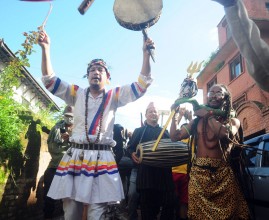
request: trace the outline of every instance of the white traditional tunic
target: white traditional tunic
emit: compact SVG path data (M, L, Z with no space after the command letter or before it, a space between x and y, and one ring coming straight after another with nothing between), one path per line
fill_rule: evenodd
M123 188L117 166L112 153L110 150L99 150L99 160L97 160L98 150L84 150L84 156L83 161L78 158L83 149L71 148L71 156L67 152L63 157L58 167L49 191L48 196L54 199L61 199L68 198L88 204L119 201L124 198ZM99 144L106 144L111 146L115 146L115 142L113 139L113 127L117 108L123 106L140 98L145 92L147 87L151 84L152 80L150 76L146 77L140 74L138 81L131 84L109 90L105 94L104 110L100 135L100 139ZM69 141L79 144L88 144L85 128L85 109L86 93L87 89L82 89L75 85L70 85L55 76L45 76L42 80L46 88L53 94L64 100L66 104L74 106L74 124L72 134ZM100 128L101 103L103 98L103 93L94 99L89 92L88 104L87 123L87 132L91 143L94 143Z
M255 23L249 18L246 9L241 0L238 0L235 6L227 7L225 9L227 21L231 30L232 35L234 40L238 47L243 57L245 58L249 73L257 83L261 89L269 92L269 45L261 38L259 29Z

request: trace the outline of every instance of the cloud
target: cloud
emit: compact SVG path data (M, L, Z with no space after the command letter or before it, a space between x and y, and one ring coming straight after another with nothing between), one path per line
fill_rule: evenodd
M141 113L144 122L145 118L145 111L147 107L150 102L154 102L160 111L161 110L170 110L170 107L174 101L173 99L157 96L144 96L136 101L128 104L125 106L118 109L116 113L116 118L115 123L118 123L122 125L126 128L132 130L133 130L141 125Z

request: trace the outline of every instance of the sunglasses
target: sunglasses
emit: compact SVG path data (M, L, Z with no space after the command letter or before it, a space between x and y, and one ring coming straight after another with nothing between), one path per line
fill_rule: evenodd
M208 92L207 97L210 98L214 97L219 98L223 98L225 94L222 92L215 92L217 93L212 92Z

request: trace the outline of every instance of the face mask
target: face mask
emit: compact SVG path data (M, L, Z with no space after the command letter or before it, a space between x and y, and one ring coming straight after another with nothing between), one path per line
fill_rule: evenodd
M71 125L75 122L74 121L73 117L70 117L64 116L64 120L67 125Z

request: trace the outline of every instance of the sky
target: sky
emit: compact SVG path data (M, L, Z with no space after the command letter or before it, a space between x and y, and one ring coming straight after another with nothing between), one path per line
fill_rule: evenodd
M107 89L122 85L129 84L137 80L142 64L142 50L143 36L141 31L134 31L126 29L117 23L113 10L114 0L95 0L86 13L82 16L77 9L83 0L53 0L52 4L53 8L45 28L51 39L51 60L56 75L66 82L78 85L83 88L88 87L88 81L82 77L86 74L87 65L93 58L101 58L105 60L110 68L112 80ZM155 63L151 62L151 72L154 79L146 94L140 99L117 110L115 123L121 124L130 131L140 126L140 113L145 118L145 110L150 101L154 101L160 110L168 110L178 96L181 83L187 75L187 69L191 62L208 60L212 52L218 48L218 41L217 26L224 15L223 7L214 1L208 0L164 0L160 18L155 24L148 29L148 35L155 43ZM47 14L50 6L50 2L28 2L16 0L0 0L0 36L14 53L23 47L21 45L24 40L23 32L36 31L37 27L41 25ZM30 57L30 64L29 71L41 85L41 49L37 44L34 48L35 52ZM56 97L51 96L60 107L64 105L63 101ZM168 115L164 115L159 121L161 125L166 123ZM202 91L198 91L197 100L202 104ZM186 105L187 109L192 107Z

